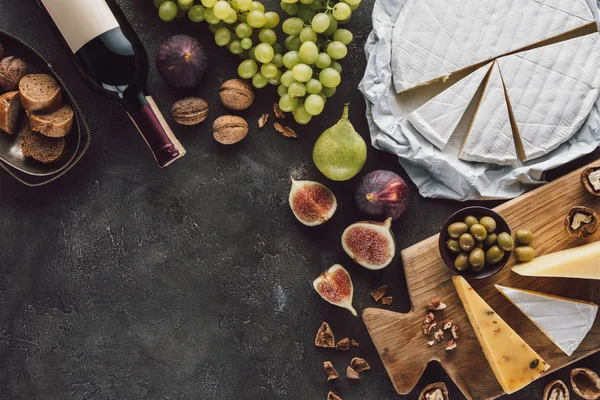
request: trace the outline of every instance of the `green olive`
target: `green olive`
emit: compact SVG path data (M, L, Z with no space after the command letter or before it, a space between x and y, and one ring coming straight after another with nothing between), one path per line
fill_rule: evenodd
M533 233L529 230L523 229L519 229L516 233L516 239L519 244L524 245L528 245L532 242L534 238Z
M459 241L460 246L463 250L467 252L472 250L475 246L476 244L475 240L471 234L465 233L464 234L460 236Z
M510 234L503 232L498 235L497 240L498 245L502 250L507 251L512 251L514 248L514 241Z
M468 225L463 222L455 222L448 227L448 233L451 238L456 239L460 238L460 236L468 231Z
M519 262L527 262L531 261L535 258L536 254L535 249L529 246L523 246L515 248L515 253L516 257Z
M482 249L478 248L474 248L469 255L469 262L471 266L471 268L475 271L479 271L484 268L485 262L485 253Z
M485 247L489 248L495 245L497 241L498 235L494 233L490 233L484 241L483 244L484 242Z
M475 217L471 215L469 216L467 216L464 221L466 225L470 228L474 225L479 223L478 219Z
M488 216L485 216L481 218L479 223L484 226L488 233L491 233L495 231L497 226L496 222L493 218Z
M488 232L484 226L480 224L475 224L470 228L470 232L473 237L478 241L482 241L486 239L488 235Z
M487 263L490 264L496 264L500 262L503 258L505 254L505 252L498 246L496 245L487 250L485 258Z
M469 268L470 264L469 263L469 253L465 252L459 254L456 259L455 262L455 268L459 271L464 271Z
M453 239L449 239L446 244L449 251L453 253L458 254L462 252L462 250L460 246L458 241Z

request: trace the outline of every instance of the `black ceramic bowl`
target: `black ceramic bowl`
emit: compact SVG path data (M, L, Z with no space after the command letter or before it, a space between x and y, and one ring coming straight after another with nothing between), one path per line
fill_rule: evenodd
M446 265L453 274L459 275L469 279L482 279L490 277L500 271L506 264L512 252L507 252L501 262L497 264L491 265L486 264L482 270L477 272L470 269L463 271L458 271L454 266L456 255L449 251L446 244L449 239L448 228L452 223L464 221L465 218L470 215L480 218L486 216L493 217L497 224L496 234L504 232L511 234L510 228L504 219L498 214L489 208L475 206L462 209L455 213L447 220L441 229L439 237L439 249L442 259Z

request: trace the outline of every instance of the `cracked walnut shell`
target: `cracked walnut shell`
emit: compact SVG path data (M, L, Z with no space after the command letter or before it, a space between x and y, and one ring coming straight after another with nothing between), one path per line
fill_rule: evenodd
M335 347L335 341L333 333L330 327L327 322L323 322L319 329L316 336L315 341L315 346L319 347L330 348Z
M360 373L366 370L370 369L370 365L362 358L358 357L354 357L351 361L350 363L350 367L357 372Z
M542 400L570 400L570 396L569 391L566 385L560 380L556 380L549 383L545 388Z
M591 194L595 196L600 197L600 164L599 166L589 167L584 170L581 175L581 183Z
M570 378L571 384L574 391L577 395L587 400L595 400L600 398L600 379L594 371L586 368L576 368L571 371Z
M594 210L590 208L581 206L576 206L570 210L565 220L565 229L570 236L576 238L586 238L597 232L599 223L598 216Z
M449 400L448 391L446 385L442 382L438 382L429 385L425 387L419 396L418 400Z
M327 374L327 381L334 380L338 378L339 376L333 365L330 361L325 361L323 364L325 373Z

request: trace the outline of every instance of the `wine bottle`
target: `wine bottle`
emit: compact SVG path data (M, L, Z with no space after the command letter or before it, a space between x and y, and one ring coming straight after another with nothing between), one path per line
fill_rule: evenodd
M184 149L171 130L151 96L147 93L146 84L148 73L148 59L144 48L137 36L113 0L35 0L40 7L45 10L64 39L73 55L74 63L88 85L120 101L151 150L159 166L164 167L186 154Z

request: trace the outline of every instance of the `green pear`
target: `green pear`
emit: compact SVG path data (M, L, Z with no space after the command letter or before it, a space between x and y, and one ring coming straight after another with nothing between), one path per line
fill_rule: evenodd
M316 142L313 151L313 160L320 172L328 178L335 181L345 181L351 179L360 172L366 162L367 154L367 147L365 142L361 136L357 133L348 118L348 112L349 104L345 104L342 118L334 125L322 133Z

